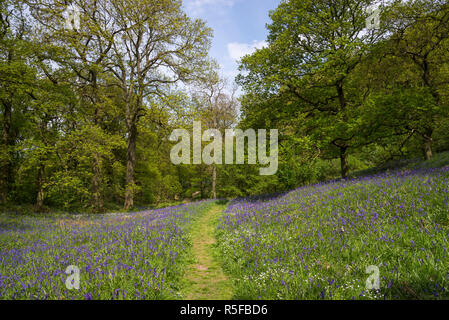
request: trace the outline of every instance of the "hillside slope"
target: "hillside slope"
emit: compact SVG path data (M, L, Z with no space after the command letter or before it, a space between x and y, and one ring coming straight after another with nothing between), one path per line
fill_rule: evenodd
M225 270L236 280L236 298L245 299L396 299L449 298L448 242L449 238L448 200L449 166L440 168L405 169L344 181L335 181L297 189L278 197L260 199L256 198L235 200L227 209L220 221L218 235ZM380 290L367 290L367 280L371 285L378 270L379 274Z

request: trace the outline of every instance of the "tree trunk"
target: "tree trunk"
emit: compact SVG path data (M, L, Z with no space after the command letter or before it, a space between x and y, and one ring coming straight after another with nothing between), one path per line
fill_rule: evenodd
M137 131L137 124L132 120L128 130L128 146L127 157L126 180L126 187L124 209L128 210L133 207L134 203L134 192L135 186L134 175L136 159L136 153Z
M43 188L44 182L45 167L42 163L41 165L39 165L37 180L37 192L36 205L36 209L39 213L43 211L44 199L45 198L44 187Z
M212 167L212 192L211 197L212 199L216 199L217 198L216 193L216 188L217 172L217 168L214 164Z
M338 96L340 107L340 112L342 112L343 113L342 118L345 123L347 123L348 119L347 120L346 108L347 104L343 88L343 81L339 81L336 85L336 88ZM347 154L348 146L346 145L344 146L339 146L340 150L341 171L341 175L343 179L347 178L349 174L348 157L348 152Z
M423 136L424 141L423 144L423 152L424 158L425 160L429 160L431 159L433 155L432 150L432 140L433 142L432 136L433 130L430 129L429 128Z
M10 103L3 101L4 110L3 115L3 124L1 142L2 147L2 151L0 169L0 203L6 203L9 191L11 172L11 152L10 148L11 140L11 136L12 108Z
M349 173L348 156L347 151L347 147L340 147L340 152L341 170L341 175L343 179L346 179L348 177Z
M92 182L92 202L94 212L102 212L103 208L103 196L101 190L101 156L99 153L95 153L93 157L93 164L92 169L93 173ZM100 111L98 105L97 106L98 101L97 96L98 96L97 73L95 70L91 70L91 79L93 91L92 100L95 109L94 114L94 125L97 126L100 121L99 116Z
M92 184L93 208L95 212L102 212L103 208L103 197L102 197L100 185L101 185L101 168L100 155L97 153L95 153L93 161L93 171Z
M431 82L430 78L430 74L429 61L427 60L428 56L426 56L423 60L422 68L423 72L422 78L425 84L429 89L431 93L435 100L436 105L440 105L440 96L438 92ZM433 120L431 116L428 123L428 127L425 127L425 131L423 135L424 142L422 147L423 149L423 155L425 160L429 160L433 157L432 150L432 139L433 129L431 128Z

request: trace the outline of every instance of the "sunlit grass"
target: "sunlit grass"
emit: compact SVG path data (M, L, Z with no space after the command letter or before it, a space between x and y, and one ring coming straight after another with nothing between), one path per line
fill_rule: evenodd
M132 213L69 217L48 217L44 218L7 215L0 215L0 299L179 299L180 280L184 275L188 249L190 245L186 236L186 228L197 215L210 207L210 201L161 209ZM80 270L80 288L70 290L66 288L65 282L69 275L64 272L69 265L76 265Z
M406 170L346 181L326 183L300 188L280 197L269 200L241 199L230 205L221 220L218 231L221 253L226 270L236 281L236 298L245 299L408 299L449 298L449 268L447 251L449 235L448 199L449 167L439 169ZM366 290L366 282L370 274L366 274L366 268L371 265L378 266L380 274L380 290Z

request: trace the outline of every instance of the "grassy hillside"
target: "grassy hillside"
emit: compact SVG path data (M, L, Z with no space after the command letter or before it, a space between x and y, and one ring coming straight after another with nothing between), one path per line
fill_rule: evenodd
M0 215L0 299L178 299L187 298L204 299L229 297L245 299L449 299L449 277L448 257L449 235L449 166L432 167L447 160L444 155L432 162L408 164L399 169L347 180L332 181L304 187L282 194L232 200L223 213L224 203L208 201L131 213L117 213L102 215ZM68 265L74 265L80 269L80 290L69 290L66 286ZM379 284L379 288L369 289L366 283ZM379 282L372 280L378 270Z
M185 205L135 213L127 213L57 218L46 218L0 215L0 299L180 299L179 291L189 257L189 249L191 244L187 235L190 223L210 207L211 202L206 201ZM79 290L66 288L66 282L69 276L66 272L66 268L71 265L78 267L80 271L80 283Z
M449 269L448 265L449 227L449 206L448 201L449 167L429 169L426 164L420 169L406 169L349 180L318 184L313 186L300 188L279 197L260 200L256 198L235 200L227 209L219 224L218 237L225 269L236 281L236 298L243 299L402 299L449 298ZM375 266L379 269L380 290L366 290L366 283L372 272L366 273L369 266Z

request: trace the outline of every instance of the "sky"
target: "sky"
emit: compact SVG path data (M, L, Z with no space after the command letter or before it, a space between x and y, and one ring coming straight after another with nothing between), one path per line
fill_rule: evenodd
M268 33L265 25L270 22L269 11L276 8L281 1L279 0L183 0L183 6L185 11L191 18L200 18L206 21L207 25L213 29L214 35L210 56L216 60L222 68L221 73L232 82L238 73L238 65L237 61L243 56L252 52L257 48L264 46Z

